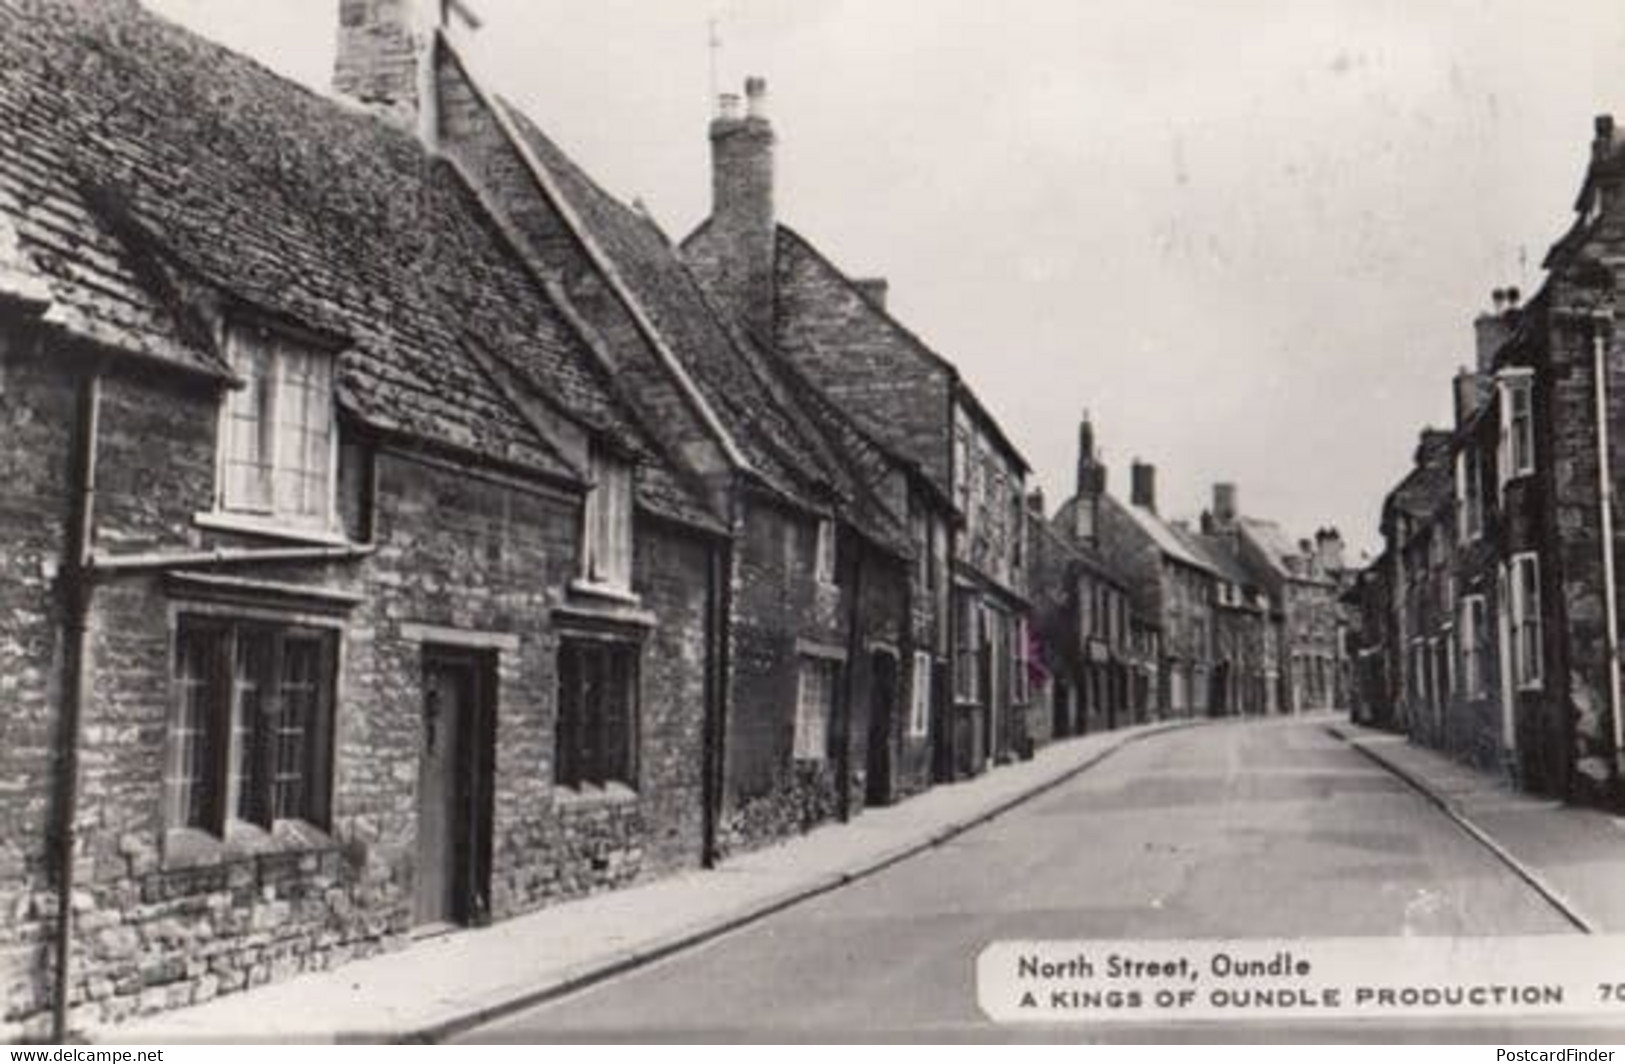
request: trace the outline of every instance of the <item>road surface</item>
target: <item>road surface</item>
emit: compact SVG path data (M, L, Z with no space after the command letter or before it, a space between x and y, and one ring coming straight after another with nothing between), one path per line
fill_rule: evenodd
M1264 720L1180 730L1132 744L1075 779L930 852L663 961L469 1032L466 1040L716 1040L1044 1038L1076 1039L1355 1038L1370 1033L1347 1023L1301 1024L1294 1028L1183 1026L1154 1032L1141 1023L1012 1030L991 1025L976 1007L973 961L986 942L1011 938L1217 938L1575 933L1558 912L1433 806L1311 720ZM1396 1024L1379 1033L1386 1038L1517 1038L1518 1028Z

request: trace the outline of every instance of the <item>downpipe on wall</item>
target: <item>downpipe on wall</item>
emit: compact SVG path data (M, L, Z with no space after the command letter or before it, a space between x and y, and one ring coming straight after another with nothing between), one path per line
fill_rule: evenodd
M1613 325L1612 312L1598 312L1590 316L1597 431L1596 437L1602 556L1609 685L1608 690L1613 746L1613 771L1617 782L1625 770L1625 723L1621 719L1621 665L1618 626L1618 592L1615 575L1613 516L1613 489L1610 457L1607 356Z

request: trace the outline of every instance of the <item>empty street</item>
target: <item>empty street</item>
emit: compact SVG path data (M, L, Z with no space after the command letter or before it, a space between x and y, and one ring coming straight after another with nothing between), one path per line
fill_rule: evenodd
M1232 723L1171 732L1133 745L1031 802L914 859L667 960L468 1033L469 1039L740 1038L770 1030L778 1037L1001 1036L977 1008L972 963L984 944L999 939L1229 938L1573 933L1563 916L1431 804L1326 731L1323 718ZM1091 1037L1088 1027L1047 1032L1055 1037Z

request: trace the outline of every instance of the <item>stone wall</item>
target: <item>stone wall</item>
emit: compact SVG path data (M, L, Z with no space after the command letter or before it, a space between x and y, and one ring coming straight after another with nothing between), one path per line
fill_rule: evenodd
M701 847L708 544L670 525L638 518L634 586L654 624L636 630L643 644L638 787L583 797L553 787L557 619L577 567L578 499L481 469L455 457L380 449L372 454L377 482L375 551L360 561L227 567L205 574L257 584L233 589L230 601L156 571L110 579L97 590L90 619L91 683L84 714L74 904L77 929L71 999L76 1027L191 1003L394 947L411 925L424 645L438 627L489 639L496 690L489 916L500 919L562 898L618 886L653 872L698 864ZM231 828L224 839L164 824L162 800L176 616L201 611L327 626L340 633L330 824L278 821L273 830ZM46 852L59 654L43 562L60 554L67 429L73 423L67 379L41 362L6 357L0 411L10 439L28 446L4 449L11 485L0 533L29 556L0 580L7 693L1 809L15 827L0 844L0 982L8 1037L40 1037L48 1023L49 939L57 900ZM119 553L276 544L262 537L206 530L193 521L212 499L217 405L211 388L169 386L148 375L107 380L99 445L98 548Z

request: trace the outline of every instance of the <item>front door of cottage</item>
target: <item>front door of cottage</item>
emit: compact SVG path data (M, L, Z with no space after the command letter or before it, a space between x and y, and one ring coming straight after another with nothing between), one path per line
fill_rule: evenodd
M870 693L869 732L867 746L866 805L884 805L893 802L894 758L896 754L898 669L896 656L889 651L875 650L870 657Z
M492 716L486 701L490 686L480 654L426 647L423 662L423 700L420 730L417 853L413 916L418 928L483 922L485 916L490 846L490 771L493 751Z

